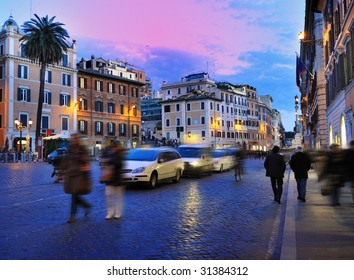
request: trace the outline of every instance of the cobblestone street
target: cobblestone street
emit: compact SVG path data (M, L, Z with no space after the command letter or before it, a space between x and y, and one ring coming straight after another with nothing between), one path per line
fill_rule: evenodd
M66 224L70 206L70 196L63 193L62 184L55 184L51 176L52 166L46 163L27 163L1 164L0 208L2 223L0 234L1 259L160 259L264 259L279 258L278 228L281 215L281 207L273 202L268 180L264 175L263 162L259 160L247 160L246 165L247 174L241 182L235 182L232 171L205 177L199 179L183 178L179 184L163 183L155 189L135 186L126 188L125 196L126 200L124 213L121 220L105 221L104 185L98 183L99 169L98 163L93 163L92 179L94 184L93 192L85 198L94 206L89 217L85 218L82 212L78 212L78 221L74 224Z

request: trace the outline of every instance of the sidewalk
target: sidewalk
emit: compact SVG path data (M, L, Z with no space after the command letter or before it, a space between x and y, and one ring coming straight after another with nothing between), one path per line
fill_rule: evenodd
M346 186L339 191L341 191L339 201L342 206L331 207L331 196L322 196L315 171L310 170L307 185L306 203L297 200L297 194L296 183L293 172L288 169L285 178L285 184L288 183L287 201L282 246L281 259L288 260L341 260L345 259L350 260L354 260L354 206L350 188Z

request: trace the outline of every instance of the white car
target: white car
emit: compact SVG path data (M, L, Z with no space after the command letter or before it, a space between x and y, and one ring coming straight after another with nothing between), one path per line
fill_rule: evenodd
M124 182L131 183L143 183L147 184L152 188L156 187L159 181L166 180L171 180L175 182L179 182L184 170L184 165L180 154L175 149L166 147L162 147L160 148L138 148L129 150L124 158L124 163L122 171L122 177Z
M235 158L229 150L223 149L214 149L211 154L212 154L213 161L213 165L214 171L220 172L220 173L226 170L228 170L232 169L235 165Z
M207 173L211 176L213 169L213 163L211 155L211 149L208 145L196 144L194 145L181 145L176 149L181 155L183 159L184 165L184 174L193 176L200 177L203 173Z

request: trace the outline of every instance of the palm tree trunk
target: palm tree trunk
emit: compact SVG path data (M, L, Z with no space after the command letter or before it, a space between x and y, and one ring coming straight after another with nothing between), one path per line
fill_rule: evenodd
M44 99L45 78L45 73L46 67L44 63L41 65L40 72L40 86L39 91L38 106L37 110L36 129L35 142L36 152L39 152L39 150L43 145L43 143L40 147L38 144L39 137L41 136L41 127L42 115L42 111Z

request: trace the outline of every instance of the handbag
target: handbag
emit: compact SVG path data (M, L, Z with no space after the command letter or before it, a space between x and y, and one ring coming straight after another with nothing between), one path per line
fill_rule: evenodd
M68 194L76 194L85 195L91 193L92 189L92 184L88 173L84 172L80 172L79 174L72 175L68 175L64 177L64 192Z
M101 170L100 183L108 183L113 181L114 177L114 165L111 165L106 163L102 165Z

